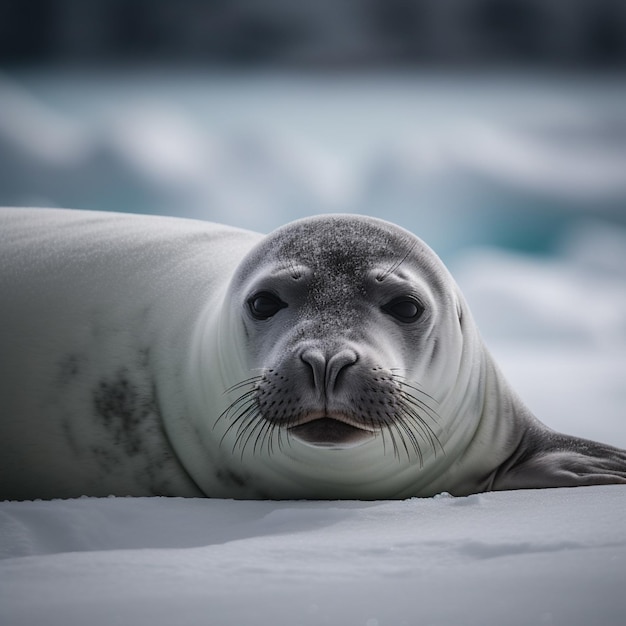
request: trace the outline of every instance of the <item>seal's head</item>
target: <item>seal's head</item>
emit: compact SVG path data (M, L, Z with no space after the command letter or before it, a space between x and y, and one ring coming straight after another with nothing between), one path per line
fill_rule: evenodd
M381 220L359 216L336 215L295 221L266 237L241 264L231 284L230 317L242 326L249 376L235 382L230 391L231 404L219 420L228 423L223 438L243 451L284 454L324 466L329 458L357 458L349 454L357 448L368 450L367 458L392 459L401 464L424 467L432 456L443 456L452 425L442 418L441 410L457 390L463 358L462 311L455 286L443 264L423 242L409 232Z

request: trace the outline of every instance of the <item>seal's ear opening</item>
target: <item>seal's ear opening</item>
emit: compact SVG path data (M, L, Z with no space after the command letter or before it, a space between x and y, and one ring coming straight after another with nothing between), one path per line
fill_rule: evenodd
M457 317L462 328L463 326L463 309L460 302L458 298L456 300L456 305Z

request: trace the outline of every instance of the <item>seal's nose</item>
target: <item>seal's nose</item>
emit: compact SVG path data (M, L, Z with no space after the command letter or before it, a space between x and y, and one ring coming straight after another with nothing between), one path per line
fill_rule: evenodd
M343 349L327 358L322 350L315 348L311 348L304 350L301 354L301 360L311 368L313 377L313 383L316 389L321 393L325 394L332 393L339 384L341 379L347 368L356 363L358 359L358 355L354 350L347 348Z

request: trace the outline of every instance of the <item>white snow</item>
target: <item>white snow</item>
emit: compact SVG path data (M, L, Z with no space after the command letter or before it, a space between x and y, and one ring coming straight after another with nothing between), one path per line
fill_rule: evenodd
M457 498L448 496L392 502L257 502L168 499L82 499L70 501L9 503L2 504L2 565L0 571L0 623L9 625L128 624L266 624L409 625L417 624L518 625L536 624L603 625L623 623L626 601L623 593L626 568L626 485L587 488L493 493Z
M313 210L335 210L339 205L402 222L440 250L462 243L486 243L476 236L493 233L494 212L482 211L481 202L502 202L502 221L522 217L531 200L561 202L573 176L578 195L571 202L578 212L586 202L585 219L562 224L560 244L552 256L538 257L482 246L455 253L450 267L468 300L485 340L511 382L539 418L554 429L626 447L626 230L599 218L624 203L624 144L598 143L595 131L581 134L583 149L574 155L567 143L537 139L527 130L533 120L592 128L600 94L583 88L537 98L524 89L488 93L489 110L477 106L480 83L460 102L456 90L430 82L431 89L386 82L383 91L363 84L308 84L297 91L272 91L265 83L226 81L208 99L203 126L163 104L164 91L146 100L162 102L146 109L135 102L105 114L96 130L72 111L73 123L60 122L8 83L0 91L0 192L75 200L78 207L91 191L103 207L119 192L164 212L163 190L190 190L173 212L265 229ZM535 490L389 502L257 502L147 498L116 498L0 503L0 625L64 625L301 625L374 626L515 625L620 626L626 622L626 485L567 489ZM69 82L64 109L79 101L93 112L110 83L82 90ZM624 90L617 90L622 105L606 104L603 110L623 120ZM478 139L476 118L491 120L484 145ZM37 132L60 142L52 153L36 139ZM449 111L463 112L455 128L445 126ZM392 126L402 137L385 146L382 139ZM462 182L450 188L450 173ZM418 125L415 112L429 123Z

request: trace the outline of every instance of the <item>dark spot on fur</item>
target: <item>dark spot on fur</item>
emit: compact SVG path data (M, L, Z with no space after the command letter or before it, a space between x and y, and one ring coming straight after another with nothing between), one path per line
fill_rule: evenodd
M113 449L99 445L95 445L91 447L90 451L94 458L98 461L98 464L105 472L109 473L114 472L116 468L122 460L119 454L116 454Z
M108 431L112 433L116 444L121 446L129 456L134 456L141 451L142 443L139 428L150 412L145 399L142 399L138 391L129 378L126 370L120 370L114 379L100 381L93 394L93 401L95 412L101 419Z
M79 355L70 353L62 357L58 363L58 381L59 385L64 386L71 384L81 373L81 371L84 365L85 359Z
M139 350L138 357L138 364L141 369L147 370L150 362L150 348L143 348Z
M234 485L238 487L243 488L247 486L247 480L242 477L231 470L226 469L224 470L218 470L216 474L217 479L221 482L230 485Z
M72 430L71 423L71 419L67 417L64 417L61 422L61 428L64 435L65 439L68 443L69 447L76 456L80 456L82 451L81 446L77 444Z
M155 495L171 495L171 489L167 477L175 467L174 474L186 471L176 456L164 428L155 384L147 380L145 371L137 370L132 373L123 367L111 378L101 380L92 392L94 413L108 434L108 440L101 440L91 446L90 451L102 470L108 473L113 473L132 464L134 477ZM149 352L145 351L141 358L147 360Z

